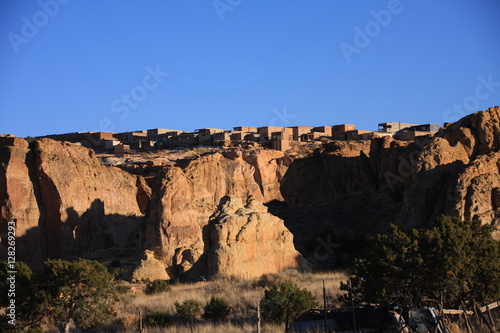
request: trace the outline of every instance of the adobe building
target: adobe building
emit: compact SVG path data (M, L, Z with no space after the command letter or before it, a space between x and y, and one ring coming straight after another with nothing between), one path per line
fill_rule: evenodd
M403 131L398 133L397 135L397 139L403 141L415 141L416 137L432 136L432 133L428 131L416 131L412 130L410 131Z
M313 132L323 133L323 136L332 137L332 127L334 126L321 126L317 127L315 127L312 129L312 133Z
M213 136L213 141L230 141L231 139L231 131L226 131L224 132L214 133Z
M388 122L386 123L379 123L378 126L378 130L379 132L388 133L393 135L397 132L406 129L408 129L413 126L417 126L417 124L413 124L396 122Z
M400 131L396 134L397 139L405 141L414 141L418 137L429 136L433 136L439 130L440 126L437 124L424 124L412 126L407 129Z
M305 134L301 135L300 140L300 141L307 142L318 140L327 136L325 133L321 132L312 132Z
M160 146L165 147L171 144L171 140L172 138L177 136L184 132L185 131L175 130L171 130L171 131L160 134L158 136L156 139L157 145Z
M248 133L244 136L244 140L246 141L257 142L261 141L261 139L260 134L256 133Z
M254 133L258 133L258 129L254 127L238 126L240 127L233 127L234 131L241 132Z
M122 144L121 144L114 146L114 151L115 157L130 157L131 153L130 146Z
M282 131L277 132L273 132L271 135L271 148L277 150L284 152L292 147L293 136L293 132L285 130L284 128Z
M61 134L57 134L38 137L39 138L48 138L59 141L66 141L74 143L81 143L84 147L96 149L105 149L105 140L116 140L116 133L112 132L94 132L77 132Z
M288 129L284 127L266 126L265 127L261 127L257 128L259 136L262 141L269 140L271 140L272 133L277 132L279 132L283 130L288 131L293 135L293 130L290 128Z
M141 131L136 131L117 133L116 136L120 141L125 142L136 142L143 141L147 140L147 132L148 131L145 130Z
M293 141L300 141L300 140L302 136L303 135L311 132L314 127L310 126L294 126L289 128L293 129L292 130L293 137Z
M153 140L159 138L160 136L161 135L169 133L183 132L181 131L174 130L170 129L166 129L156 128L154 129L148 129L147 132L147 137L148 139Z
M183 147L195 145L199 143L198 138L198 134L196 133L184 132L170 138L169 139L169 144L173 147Z
M440 127L438 124L423 124L421 125L411 126L409 130L418 131L426 132L435 133L439 131Z
M212 143L213 139L213 134L218 133L224 132L227 130L222 129L208 128L204 128L202 129L196 129L195 131L198 135L198 140L199 144L208 144Z
M350 130L352 131L347 131L345 132L346 140L362 140L364 134L366 138L367 137L371 138L372 135L373 137L373 132L368 130Z
M244 141L245 135L248 133L240 131L239 131L233 130L235 131L231 131L230 136L230 140L233 141L237 142L240 141Z
M115 146L116 146L121 143L120 142L119 140L104 140L104 148L107 150L113 150Z
M332 133L344 132L356 130L356 126L351 124L342 124L338 125L333 125L332 128Z

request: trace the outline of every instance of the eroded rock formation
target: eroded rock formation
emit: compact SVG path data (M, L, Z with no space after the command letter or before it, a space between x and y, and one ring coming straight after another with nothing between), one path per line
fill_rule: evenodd
M226 149L182 159L169 158L168 163L152 163L141 170L149 179L130 173L119 168L101 165L92 150L77 145L44 139L29 144L23 139L6 136L0 137L0 233L4 247L7 221L17 220L18 257L36 266L48 257L73 257L113 248L127 248L153 251L156 267L160 262L170 278L182 275L194 278L216 274L251 276L291 267L297 254L293 249L291 236L282 226L281 217L293 235L296 247L302 254L327 252L330 259L333 255L323 244L333 244L329 237L363 238L385 231L390 222L409 227L427 227L442 213L464 218L477 218L496 227L500 225L500 107L494 107L468 116L442 129L432 138L424 138L411 143L384 138L361 142L332 142L310 157L294 160L278 151L261 149ZM261 205L261 201L269 207L269 212Z
M4 244L8 221L17 220L18 258L38 267L46 257L71 257L85 255L108 249L119 248L151 249L172 278L190 270L204 252L202 230L216 209L222 197L232 195L244 200L251 195L264 201L283 200L279 191L279 183L291 161L282 152L261 150L225 150L223 154L213 153L184 160L178 160L176 164L165 165L155 177L149 180L151 188L142 176L131 174L119 168L102 166L92 151L79 145L45 139L34 142L28 148L28 142L21 138L1 137L0 142L0 199L1 211L0 230ZM202 276L204 268L198 265L198 270L192 270L190 277Z
M0 203L2 207L0 225L1 232L5 232L7 222L15 220L17 224L16 232L19 258L35 266L40 265L46 257L69 257L113 247L131 247L138 246L142 221L146 207L150 190L140 176L132 175L117 168L101 166L91 150L77 145L44 139L34 143L30 150L26 141L20 138L0 138L1 147L0 158Z
M425 227L432 223L439 214L446 214L465 219L479 218L484 223L500 226L499 187L500 107L495 107L488 110L472 114L442 129L432 138L423 138L413 143L401 142L388 137L372 140L369 153L361 146L335 146L311 157L294 162L281 183L282 195L290 207L308 208L310 214L319 214L316 226L342 236L351 236L383 232L390 222L409 227ZM298 218L292 216L292 232L302 232Z
M251 195L245 205L239 197L227 196L222 199L218 209L212 217L205 231L205 241L208 271L209 276L217 275L234 276L246 278L257 277L267 273L274 273L289 269L299 268L299 262L303 259L293 246L293 236L285 226L283 221L277 217L269 213L267 208L258 200Z
M231 195L246 200L250 195L265 202L282 199L279 189L279 182L286 171L289 160L281 152L270 150L245 151L231 150L223 154L217 153L186 161L178 166L168 167L158 174L152 187L153 191L147 228L145 247L154 249L158 255L168 268L169 275L175 277L192 269L194 264L198 261L204 252L204 244L202 234L203 227L207 225L211 215L215 212L220 201L225 195ZM203 274L200 267L194 267L191 276Z
M162 262L155 258L154 251L146 250L144 254L144 259L142 259L140 265L133 271L132 276L132 282L147 281L164 280L168 280L169 277L166 271L165 266Z

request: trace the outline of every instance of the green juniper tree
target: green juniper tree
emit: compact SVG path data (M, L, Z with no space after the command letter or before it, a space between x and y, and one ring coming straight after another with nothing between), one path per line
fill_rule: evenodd
M205 305L204 310L203 319L210 320L216 322L222 322L228 320L231 310L231 308L227 300L223 298L219 298L212 295L210 302Z
M269 289L265 290L265 294L260 303L263 315L266 321L277 324L285 324L285 329L288 329L289 323L295 320L301 315L318 304L314 296L307 289L301 289L296 285L289 281L284 281L282 282L277 282L272 284Z
M352 291L355 299L374 303L398 302L404 305L436 305L442 297L446 306L457 307L462 301L469 305L473 302L486 303L500 298L500 243L492 238L493 228L489 225L482 225L480 221L462 221L456 218L441 216L433 228L426 230L413 229L406 232L397 226L392 226L389 234L379 236L367 249L365 255L357 259L352 271ZM342 289L347 290L347 285L343 284ZM348 300L344 295L343 300Z
M107 322L115 316L113 305L117 301L116 290L113 277L104 266L95 261L80 259L72 262L59 259L57 260L47 260L44 264L43 272L40 277L40 289L43 294L44 309L44 315L52 319L61 332L67 332L72 322L79 328L86 329L97 327Z

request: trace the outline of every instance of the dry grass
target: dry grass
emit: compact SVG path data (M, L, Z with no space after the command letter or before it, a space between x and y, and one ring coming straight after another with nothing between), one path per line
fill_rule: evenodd
M323 288L323 279L325 282L328 308L338 306L337 299L340 294L340 282L348 279L343 272L315 273L300 273L296 271L286 271L280 274L266 275L258 279L248 280L243 280L232 278L219 278L213 281L172 285L172 290L166 293L155 295L145 295L142 290L135 285L134 292L122 295L117 310L118 316L116 325L124 330L135 328L134 322L140 311L144 314L154 311L162 311L175 318L174 302L182 303L187 300L195 300L203 306L209 301L212 296L222 297L227 299L232 308L230 323L220 325L215 328L211 323L199 319L195 332L254 332L257 315L257 305L264 294L264 290L275 280L290 280L294 282L301 288L306 288L317 298L320 306L322 306ZM168 327L168 332L190 332L190 328L180 322L174 327ZM274 332L279 331L283 328L270 327L263 327L263 332ZM147 332L166 332L167 328L163 329L157 328L147 328Z
M195 327L194 332L201 333L212 333L216 332L233 333L252 333L256 332L256 326L248 324L240 325L235 325L231 323L223 324L215 326L206 322ZM165 332L180 333L191 333L190 327L185 325L177 325L179 326L164 328L146 328L146 333L161 333ZM282 332L285 328L283 326L263 325L262 328L262 333L269 333Z

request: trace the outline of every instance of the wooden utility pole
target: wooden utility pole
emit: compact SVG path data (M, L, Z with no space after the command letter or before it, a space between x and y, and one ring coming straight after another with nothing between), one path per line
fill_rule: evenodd
M257 307L257 333L261 333L261 323L260 306L260 302L259 300Z
M142 312L143 311L139 310L139 332L142 333L144 332L143 323L142 316Z
M353 300L352 283L350 278L348 281L348 283L349 291L351 304L353 320L353 324L354 332L357 333L356 323L355 312L354 304Z
M327 333L327 308L326 293L325 280L323 280L323 291L324 309L324 333Z

